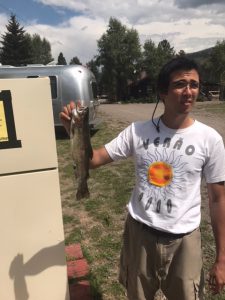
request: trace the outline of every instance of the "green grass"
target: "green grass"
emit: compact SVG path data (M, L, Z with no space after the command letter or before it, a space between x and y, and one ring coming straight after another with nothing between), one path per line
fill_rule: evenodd
M124 291L117 281L118 272L119 254L121 246L121 238L123 229L126 207L133 184L134 178L134 169L131 160L124 161L103 167L96 170L90 170L90 178L88 182L91 198L80 201L75 201L75 190L73 170L70 154L70 145L69 140L57 140L57 146L61 189L63 212L63 217L65 232L65 240L66 244L70 244L79 242L81 244L84 256L88 260L91 270L88 278L90 279L93 299L126 299ZM98 147L106 143L116 136L118 132L126 126L122 123L118 123L114 126L109 127L104 122L98 131L91 138L92 144L94 148ZM82 219L84 214L87 224L83 224Z
M91 288L93 299L100 300L126 300L125 291L118 282L118 274L119 256L121 245L121 241L126 211L126 206L134 184L134 167L131 159L110 164L95 170L90 170L90 177L88 183L90 191L90 198L79 201L75 201L75 190L73 170L70 154L70 147L69 140L58 140L57 144L62 202L65 237L65 244L80 243L84 254L89 263L91 269L88 278L91 284ZM214 241L210 224L207 219L203 219L201 224L203 247L204 268L208 271L213 262L215 251ZM91 137L93 148L103 145L116 136L126 125L122 122L114 124L110 122L110 125L103 123L95 134ZM225 104L206 105L204 109L208 110L212 113L225 113ZM219 300L225 299L224 294L213 298ZM207 289L206 300L212 299ZM204 108L199 105L199 112Z

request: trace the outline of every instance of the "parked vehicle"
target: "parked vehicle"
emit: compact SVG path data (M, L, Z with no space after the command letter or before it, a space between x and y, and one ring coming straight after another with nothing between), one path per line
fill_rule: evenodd
M98 99L100 103L101 104L105 104L110 103L108 96L109 95L100 95L99 94Z
M94 126L96 122L96 118L97 110L99 103L97 96L97 86L95 77L91 71L87 68L83 66L79 65L68 65L64 66L60 65L29 65L24 67L20 67L6 66L2 65L4 66L0 66L0 79L9 78L33 78L44 77L48 76L50 80L51 93L53 109L55 127L63 127L59 119L59 112L63 109L61 108L72 100L75 101L82 100L84 105L87 105L89 108L89 121L90 127Z
M208 99L211 101L215 100L219 100L220 98L220 91L216 90L212 91L209 91L208 94Z

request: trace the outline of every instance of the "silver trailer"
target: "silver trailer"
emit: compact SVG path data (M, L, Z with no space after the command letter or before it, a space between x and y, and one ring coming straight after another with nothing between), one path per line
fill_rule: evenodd
M62 125L59 118L59 114L63 106L67 104L71 101L75 101L82 100L82 104L89 106L89 121L90 127L94 126L96 122L96 115L99 102L97 98L97 86L95 77L91 71L87 68L83 66L79 65L69 65L65 66L59 65L29 65L24 67L20 67L6 66L2 65L0 68L0 79L9 78L26 78L49 77L50 81L51 92L55 127L61 127Z

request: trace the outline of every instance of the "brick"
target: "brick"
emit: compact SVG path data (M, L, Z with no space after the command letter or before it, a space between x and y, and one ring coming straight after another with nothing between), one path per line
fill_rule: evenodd
M83 255L82 250L80 244L72 244L65 247L65 252L69 260L70 259L79 259L83 258Z
M84 280L77 283L73 284L72 283L69 287L70 296L70 300L90 300L92 299L91 294L90 283L87 281Z
M67 275L69 279L75 278L79 278L83 277L87 275L89 271L88 263L87 263L86 259L78 259L80 260L72 261L67 261Z

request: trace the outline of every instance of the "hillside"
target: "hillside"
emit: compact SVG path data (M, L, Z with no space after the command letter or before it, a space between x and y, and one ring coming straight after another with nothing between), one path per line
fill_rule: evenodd
M199 51L191 53L187 53L186 56L194 60L201 65L204 64L204 63L209 57L213 49L213 47L212 47L210 48L209 48Z

